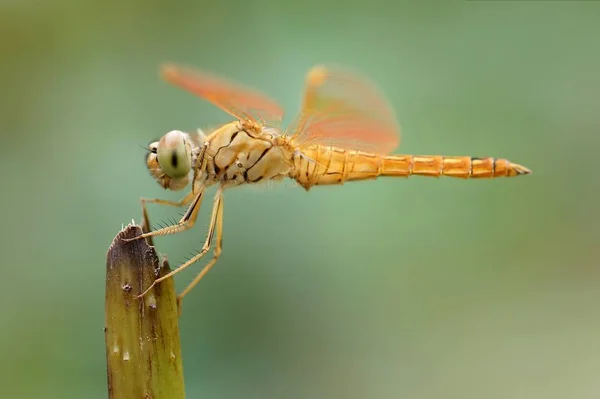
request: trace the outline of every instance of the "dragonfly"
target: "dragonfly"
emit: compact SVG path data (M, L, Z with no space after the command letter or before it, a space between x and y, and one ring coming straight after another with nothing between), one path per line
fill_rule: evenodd
M188 268L206 255L214 245L213 257L177 297L179 308L182 300L214 266L222 252L223 224L223 192L229 188L291 178L307 191L316 186L336 185L385 177L408 177L412 175L435 177L444 176L467 179L513 177L532 173L528 168L501 158L461 156L391 154L401 142L401 129L393 108L377 85L365 76L345 68L322 65L313 66L307 73L300 112L285 130L281 128L284 110L276 101L259 91L215 74L187 66L167 64L160 69L166 81L211 103L236 119L205 134L201 129L192 134L173 129L148 146L145 162L150 174L164 189L179 191L189 187L189 192L179 201L141 198L144 215L148 203L188 208L181 219L175 224L142 234L132 239L175 234L194 227L207 187L218 185L213 201L208 233L201 249L195 256L155 281L137 297L142 298L157 284Z

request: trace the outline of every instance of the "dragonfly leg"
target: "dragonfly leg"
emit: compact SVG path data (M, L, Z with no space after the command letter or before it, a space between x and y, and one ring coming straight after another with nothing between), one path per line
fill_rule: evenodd
M147 203L155 203L160 205L164 205L178 207L186 206L193 200L195 193L192 191L179 201L174 201L158 199L141 198L142 212L142 229L143 233L148 233L150 230L150 226L147 207ZM154 245L151 237L147 237L146 239L149 245L153 246Z
M202 250L196 255L186 262L167 274L157 279L143 292L137 297L140 298L147 294L155 285L173 276L191 265L203 257L207 253L211 246L212 241L217 223L217 215L220 209L222 209L222 190L220 187L215 197L208 233ZM204 272L205 267L201 273Z
M146 211L146 204L151 203L155 203L155 204L171 206L178 207L187 206L194 198L196 192L192 191L179 201L175 201L159 199L157 198L153 199L147 198L141 198L142 207L144 212Z
M125 241L131 241L143 238L155 236L169 235L190 229L194 225L197 218L202 201L204 192L203 188L199 193L195 195L188 209L181 219L177 224L165 227L154 231L148 232L130 239L122 239Z
M216 239L213 257L204 267L194 279L177 297L178 314L181 315L181 304L184 296L188 294L212 268L217 261L222 251L223 227L223 200L222 196L214 212L216 212L216 226L215 230L216 234ZM190 262L194 262L201 258L209 249L211 244L208 237L201 252L197 255L197 259L192 258Z

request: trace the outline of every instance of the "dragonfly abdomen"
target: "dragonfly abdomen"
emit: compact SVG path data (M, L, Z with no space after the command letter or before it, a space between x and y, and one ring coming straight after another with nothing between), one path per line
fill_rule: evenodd
M513 177L518 175L531 173L529 169L501 158L485 157L484 158L467 156L427 156L405 155L389 156L388 158L390 163L401 164L401 173L404 175L412 175L431 176L435 177L444 176L462 178L486 178Z
M347 181L366 180L382 177L407 177L414 175L436 177L444 176L462 178L486 178L509 177L531 173L529 169L504 159L487 157L483 158L464 156L438 156L394 155L385 156L366 152L346 150L333 147L313 146L294 157L294 169L292 177L298 181L306 190L315 185L325 185L342 184Z
M518 164L513 163L505 159L489 157L484 158L467 156L446 156L392 155L383 158L382 176L397 176L406 177L413 175L436 177L443 176L461 178L486 178L513 177L518 175L531 173L530 170Z

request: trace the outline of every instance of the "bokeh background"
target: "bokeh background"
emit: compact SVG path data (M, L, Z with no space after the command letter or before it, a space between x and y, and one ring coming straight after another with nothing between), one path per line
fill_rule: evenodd
M404 131L400 152L505 157L534 169L533 176L493 181L438 179L381 180L305 191L291 183L229 190L225 198L224 252L217 266L187 298L180 323L187 394L192 398L600 398L599 178L600 2L488 1L402 3L389 1L226 1L4 0L0 2L0 155L1 193L0 387L5 398L102 398L107 396L103 329L105 253L122 224L140 218L139 196L177 199L181 194L164 192L145 171L142 147L171 129L191 130L230 121L220 110L159 80L158 67L164 61L182 62L216 72L269 93L287 108L289 121L298 109L305 71L318 62L349 65L377 81L397 110ZM210 206L205 206L196 229L155 241L174 266L203 244ZM178 216L178 210L153 206L150 213L154 223ZM200 268L199 264L175 278L180 291Z

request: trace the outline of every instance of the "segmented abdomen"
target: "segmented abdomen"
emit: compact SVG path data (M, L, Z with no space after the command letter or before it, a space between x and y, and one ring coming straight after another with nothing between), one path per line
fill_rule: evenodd
M504 159L487 157L483 158L464 156L438 156L394 155L387 156L324 146L315 146L294 154L294 167L289 175L307 190L314 185L321 185L342 184L346 181L374 179L381 176L407 177L411 175L429 176L434 177L445 176L463 178L486 178L509 177L531 173L529 169Z

